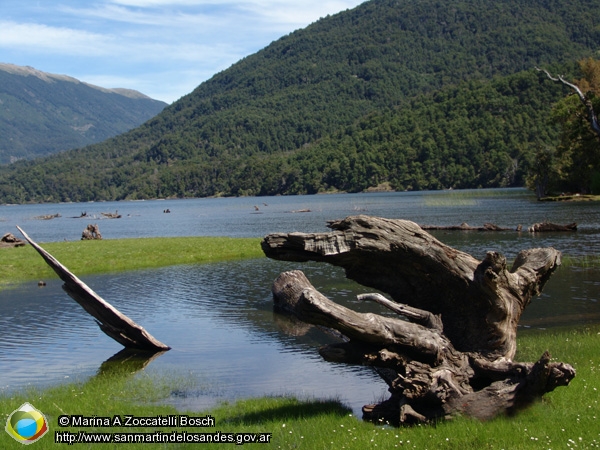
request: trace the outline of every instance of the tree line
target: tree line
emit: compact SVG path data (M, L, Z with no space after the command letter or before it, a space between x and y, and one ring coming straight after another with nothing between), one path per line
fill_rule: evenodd
M442 3L432 0L421 1L371 0L352 10L331 16L286 36L219 73L141 127L102 143L31 162L19 162L0 169L0 202L109 200L230 195L282 195L334 191L355 192L379 186L404 190L510 186L523 185L537 161L536 151L554 147L559 136L559 126L547 120L553 105L565 96L564 87L551 83L532 68L540 64L575 78L581 69L573 61L589 56L596 48L600 33L595 25L600 13L581 5L545 0L504 0L493 3L471 0Z

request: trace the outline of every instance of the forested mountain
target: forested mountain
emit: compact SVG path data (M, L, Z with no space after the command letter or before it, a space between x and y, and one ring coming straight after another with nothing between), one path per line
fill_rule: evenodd
M11 162L24 158L30 159L99 142L137 127L163 110L167 104L150 98L136 91L121 89L106 89L84 83L70 77L45 73L33 68L0 63L0 164Z
M537 64L569 75L577 69L574 61L594 54L600 41L600 2L584 0L447 0L371 0L352 10L330 16L278 40L215 76L137 129L102 143L32 162L19 162L0 170L0 202L61 201L226 195L255 195L309 193L330 190L358 191L383 184L398 189L502 186L520 184L533 151L556 140L556 130L547 120L552 104L567 93L561 86L549 83L533 69Z

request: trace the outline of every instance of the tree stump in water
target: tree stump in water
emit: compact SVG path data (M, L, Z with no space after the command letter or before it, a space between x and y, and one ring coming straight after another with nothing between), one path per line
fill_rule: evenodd
M576 373L570 365L551 361L547 352L535 363L514 363L517 327L521 315L533 296L538 295L552 273L560 264L560 252L550 247L521 251L510 269L501 253L488 252L483 261L445 245L410 221L379 218L360 215L328 223L333 232L313 234L296 233L267 235L262 243L263 250L269 258L293 261L323 261L345 268L346 277L390 295L392 301L380 294L366 294L358 298L377 302L405 318L399 319L355 312L331 301L315 289L301 271L283 272L273 284L274 306L293 314L302 321L339 330L348 341L320 348L320 353L326 360L375 366L389 387L390 398L377 405L363 407L364 419L383 420L394 424L431 421L463 414L485 420L500 414L511 413L529 404L559 386L567 385Z

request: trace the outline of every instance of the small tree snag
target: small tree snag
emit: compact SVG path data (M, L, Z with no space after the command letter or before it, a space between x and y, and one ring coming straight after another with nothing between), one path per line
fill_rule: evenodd
M591 100L584 95L580 88L576 85L572 83L566 81L563 76L553 77L548 71L544 69L540 69L536 67L536 70L544 72L548 78L552 81L561 83L566 86L574 90L576 94L585 108L588 114L588 120L592 129L600 140L600 125L596 114L593 107Z
M68 295L83 307L85 311L95 318L98 325L103 332L127 348L156 352L169 350L170 347L156 339L143 328L104 300L50 254L30 238L21 228L17 227L25 238L55 272L64 283L62 287Z
M568 384L576 373L568 364L552 363L547 353L536 363L514 363L517 326L521 314L534 295L538 295L551 274L560 263L560 252L550 248L521 251L509 271L502 255L490 251L483 261L445 245L412 222L364 216L356 216L328 223L333 232L316 234L271 234L261 242L265 254L271 258L296 261L324 261L344 268L347 277L388 294L393 301L378 293L361 295L358 299L375 301L405 318L401 319L358 313L332 302L314 288L301 271L284 272L274 281L273 292L275 307L291 313L304 322L334 329L343 334L347 341L321 348L320 353L326 360L379 367L392 396L381 404L364 406L365 419L384 419L392 423L433 420L462 413L485 420L500 413L510 413L559 386Z

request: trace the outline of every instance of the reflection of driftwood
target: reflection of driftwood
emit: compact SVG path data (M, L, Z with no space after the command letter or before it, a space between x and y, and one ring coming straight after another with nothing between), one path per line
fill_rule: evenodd
M97 224L89 224L86 228L82 233L81 241L82 240L101 240L102 236L99 230L99 228Z
M115 354L103 362L98 369L96 375L86 380L81 390L98 390L96 383L101 383L103 390L106 386L106 377L110 377L111 385L115 384L119 380L125 381L134 377L136 373L144 369L153 361L164 353L163 351L152 352L129 349L125 348ZM63 413L68 414L64 410Z
M121 373L125 375L130 376L135 373L146 368L151 362L163 354L161 351L153 353L146 352L125 348L103 362L98 371L98 375L105 375L109 374L113 376Z
M128 348L133 348L150 351L163 351L171 348L157 340L144 329L104 300L73 274L68 269L31 239L21 228L17 227L26 239L35 249L64 282L63 289L91 315L95 318L101 330L110 337Z
M363 408L365 419L384 419L394 423L422 422L462 414L482 419L516 411L558 386L567 385L576 373L568 364L551 362L547 353L536 363L519 363L511 361L516 351L516 334L519 318L533 296L538 294L560 262L560 251L550 248L521 251L510 270L503 255L490 251L483 261L445 245L412 222L363 216L356 216L329 223L334 232L313 234L296 233L268 235L261 244L266 255L275 259L298 261L324 261L344 268L347 277L388 294L393 301L380 294L363 294L360 299L374 301L404 317L404 320L372 314L360 314L332 302L314 288L300 271L283 272L273 285L274 301L279 309L287 310L305 322L339 330L349 341L324 347L319 351L326 360L371 365L380 368L380 374L389 385L390 399L378 405L368 405Z
M26 242L20 239L15 237L12 233L5 233L0 240L0 247L18 247L25 246Z
M305 322L301 321L295 317L290 315L274 314L274 322L278 329L284 333L291 336L303 336L307 334L313 326Z
M541 223L537 223L528 228L529 232L554 232L573 231L577 231L577 224L573 223L565 225L560 225L547 222L543 222Z

